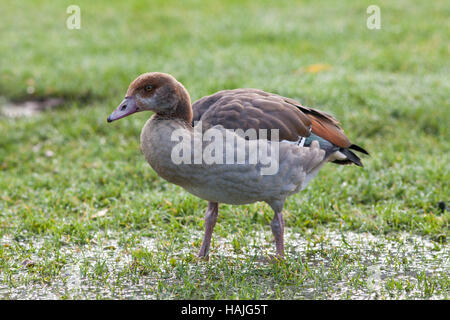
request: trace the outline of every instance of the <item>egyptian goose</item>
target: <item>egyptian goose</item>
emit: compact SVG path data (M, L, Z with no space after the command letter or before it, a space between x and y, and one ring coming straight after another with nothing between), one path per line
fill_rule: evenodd
M277 257L281 259L284 255L284 222L282 208L287 197L304 189L325 163L350 164L362 166L361 159L349 149L368 154L364 149L350 142L334 117L325 112L303 106L293 99L255 89L224 90L198 100L191 106L190 96L182 84L169 74L154 72L141 75L130 84L124 99L106 120L110 122L140 111L153 111L154 115L144 125L140 138L142 151L148 163L165 180L178 185L195 195L209 202L205 217L205 235L198 256L208 259L210 243L214 226L217 220L219 203L246 204L261 201L268 203L275 212L271 227L275 240ZM271 151L268 160L276 162L276 171L266 174L261 173L267 163L259 159L250 162L256 144ZM205 140L217 142L218 138L208 140L197 133L200 123L201 127L200 134L214 128L216 133L222 133L229 139L215 145L220 147L212 152L209 144L202 144ZM223 162L195 158L196 147L201 149L200 156L209 149L211 157L218 156ZM184 153L189 161L174 161L174 156ZM225 161L226 155L218 155L223 150L231 152L231 162ZM241 135L249 129L254 129L256 137ZM239 161L234 156L240 152L246 156Z

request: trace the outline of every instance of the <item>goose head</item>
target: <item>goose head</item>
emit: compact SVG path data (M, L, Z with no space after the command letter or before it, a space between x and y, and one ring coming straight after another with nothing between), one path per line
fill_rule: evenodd
M174 77L168 74L156 72L149 72L141 75L134 80L129 86L124 99L107 119L110 122L123 118L137 112L146 111L151 111L165 118L178 118L187 121L189 124L192 120L192 111L189 94L182 84L177 81Z

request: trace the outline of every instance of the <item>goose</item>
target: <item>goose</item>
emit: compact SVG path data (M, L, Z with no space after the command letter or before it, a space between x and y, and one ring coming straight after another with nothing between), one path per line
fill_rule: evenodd
M141 150L146 160L158 175L169 182L180 186L192 194L208 201L204 222L204 236L198 257L208 260L212 233L218 217L219 203L241 205L262 201L267 203L275 213L270 224L275 241L276 259L284 259L284 221L282 210L287 197L303 190L325 164L329 162L341 165L353 164L362 167L362 161L353 151L369 154L364 148L350 142L337 119L328 113L301 105L296 100L260 90L247 88L243 89L223 90L198 100L191 105L190 95L182 84L169 74L158 72L149 72L138 76L129 86L124 99L106 120L111 122L141 111L152 111L153 114L143 127L140 137ZM265 158L253 156L265 153L259 150L270 150ZM206 138L208 131L214 132ZM274 164L271 170L268 164ZM237 160L238 153L242 157Z

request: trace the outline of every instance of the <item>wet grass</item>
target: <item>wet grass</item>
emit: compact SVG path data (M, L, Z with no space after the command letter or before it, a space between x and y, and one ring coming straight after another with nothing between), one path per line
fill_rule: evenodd
M45 237L26 241L16 241L6 238L2 239L2 256L15 256L15 261L8 259L4 262L3 286L0 291L3 297L9 299L144 299L352 299L448 299L450 284L448 269L450 254L446 247L407 233L403 233L394 238L380 238L367 233L331 231L326 229L299 234L288 232L287 259L277 264L266 262L272 250L270 242L272 236L270 231L252 230L247 237L229 235L214 240L211 260L207 262L197 260L190 247L200 240L199 235L186 228L182 233L160 235L155 238L134 235L128 238L120 234L99 234L87 243L76 245L72 242L58 243Z
M370 31L365 25L367 2L342 4L326 1L298 3L279 1L275 3L241 2L154 1L148 7L137 0L121 4L80 1L83 27L78 31L65 29L66 7L72 3L41 1L0 3L1 12L8 12L0 22L1 37L0 94L4 102L49 97L63 97L67 105L26 118L0 118L0 295L1 299L26 298L193 298L204 299L227 298L317 298L448 299L450 266L448 245L450 213L439 202L449 205L450 162L448 32L448 6L445 1L406 3L381 1L382 30ZM288 232L286 261L276 266L262 261L274 251L269 224L273 214L267 205L221 206L213 240L210 263L199 262L194 258L200 247L206 203L159 178L145 162L139 149L139 132L149 114L141 114L107 125L105 118L121 100L130 81L144 71L169 71L187 86L193 100L224 88L255 87L293 97L306 105L332 112L340 119L350 139L368 149L372 157L363 159L365 168L327 166L303 193L291 197L284 208ZM328 66L316 74L310 66L317 64ZM367 281L378 274L380 279L370 286ZM32 13L40 11L39 22Z

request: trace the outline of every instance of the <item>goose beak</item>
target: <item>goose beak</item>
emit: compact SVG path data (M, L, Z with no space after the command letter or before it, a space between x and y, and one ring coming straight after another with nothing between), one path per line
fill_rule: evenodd
M111 114L107 119L108 123L125 117L131 114L135 113L139 111L139 109L136 104L134 97L130 96L127 96Z

